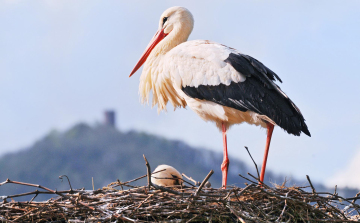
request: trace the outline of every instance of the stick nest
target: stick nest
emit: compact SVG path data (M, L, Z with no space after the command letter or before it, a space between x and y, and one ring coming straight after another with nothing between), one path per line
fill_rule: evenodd
M360 222L360 206L355 203L359 194L352 198L343 198L336 193L316 192L309 179L310 187L287 187L283 184L270 186L259 182L257 178L249 174L254 180L241 176L250 182L243 188L229 186L225 189L205 188L205 184L212 175L212 170L199 186L184 187L162 187L151 183L150 165L146 161L148 174L142 177L148 176L148 186L132 186L131 183L143 177L126 182L122 182L118 180L99 190L73 190L69 180L70 190L64 191L55 191L39 185L7 180L0 185L11 183L40 188L41 189L27 193L0 197L4 201L0 202L0 221L9 222L109 222L148 222L166 221L173 222L328 222ZM59 196L41 202L33 201L38 194L55 194ZM11 198L24 196L34 194L33 199L23 202L15 201Z

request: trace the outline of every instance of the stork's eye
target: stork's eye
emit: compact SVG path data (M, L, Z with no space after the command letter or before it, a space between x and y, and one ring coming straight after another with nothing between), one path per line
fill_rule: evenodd
M164 17L163 20L163 27L166 21L167 21L168 17Z

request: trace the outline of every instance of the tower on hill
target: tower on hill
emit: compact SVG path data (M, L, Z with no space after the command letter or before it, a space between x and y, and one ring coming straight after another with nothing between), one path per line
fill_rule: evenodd
M107 126L115 127L116 121L116 114L114 110L106 110L104 113L104 119L105 117L104 124Z

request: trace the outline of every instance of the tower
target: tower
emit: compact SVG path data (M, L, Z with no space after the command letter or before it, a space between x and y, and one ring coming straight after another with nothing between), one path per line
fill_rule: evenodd
M106 110L104 113L105 121L104 119L104 124L107 126L115 127L116 122L115 115L116 115L114 110Z

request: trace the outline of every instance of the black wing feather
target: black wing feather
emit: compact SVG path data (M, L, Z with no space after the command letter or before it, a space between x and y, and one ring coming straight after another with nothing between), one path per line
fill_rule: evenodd
M214 102L218 104L237 109L244 112L249 110L257 113L261 115L265 115L275 122L279 126L291 134L298 135L303 132L310 137L310 133L305 123L305 121L299 109L295 105L280 89L274 82L275 78L281 82L281 79L273 72L271 70L255 59L249 56L241 54L235 54L231 53L225 61L230 64L239 72L247 77L246 81L237 83L233 82L229 85L221 84L216 86L202 85L195 87L186 86L181 89L190 97Z
M254 58L248 55L242 54L237 55L246 58L257 71L261 73L266 75L270 80L274 81L275 79L276 78L281 84L282 82L282 81L278 75L261 63L261 62ZM228 59L231 60L231 58L234 58L233 54L231 57L230 55ZM235 53L234 55L236 55Z

